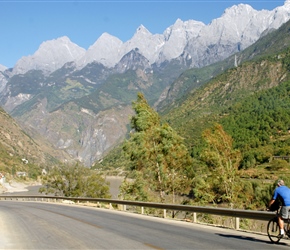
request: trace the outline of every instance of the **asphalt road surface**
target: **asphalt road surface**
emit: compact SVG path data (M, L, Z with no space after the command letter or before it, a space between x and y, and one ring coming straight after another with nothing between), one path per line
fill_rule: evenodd
M282 239L280 244L271 244L267 236L259 234L248 233L216 227L152 217L124 212L95 208L85 207L73 204L69 205L65 204L57 204L42 202L0 201L0 249L179 249L264 249L289 249L290 240Z

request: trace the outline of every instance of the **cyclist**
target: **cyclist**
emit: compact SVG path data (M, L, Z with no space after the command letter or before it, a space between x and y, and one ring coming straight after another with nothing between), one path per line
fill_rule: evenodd
M288 218L288 215L290 207L290 190L285 184L283 180L278 180L277 184L277 188L274 191L273 197L272 198L269 203L269 208L278 198L282 202L282 206L280 212L278 216L278 222L280 230L280 234L279 237L283 237L285 233L284 230L284 223L283 218Z

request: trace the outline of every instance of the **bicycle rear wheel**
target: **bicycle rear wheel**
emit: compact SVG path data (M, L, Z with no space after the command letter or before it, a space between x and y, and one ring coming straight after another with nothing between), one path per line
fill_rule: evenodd
M276 243L278 243L280 241L281 237L279 237L280 231L280 229L278 223L278 219L276 217L272 219L268 222L267 228L267 232L268 236L271 241L271 242Z

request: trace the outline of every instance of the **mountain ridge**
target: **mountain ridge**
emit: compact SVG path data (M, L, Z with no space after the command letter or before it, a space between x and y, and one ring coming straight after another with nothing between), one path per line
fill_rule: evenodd
M71 42L68 37L62 37L42 43L37 51L32 56L25 56L18 60L13 69L12 74L22 74L32 69L39 69L44 71L51 72L61 67L67 62L75 61L79 69L89 63L96 62L101 63L105 66L110 67L114 67L125 54L134 49L138 48L141 54L147 58L151 64L161 64L165 61L169 61L177 58L182 55L189 56L194 59L191 67L202 67L228 57L231 54L247 47L258 39L263 32L268 29L277 29L283 23L289 20L290 8L289 0L286 0L283 6L279 6L273 10L264 10L258 11L253 9L250 5L244 4L235 5L226 9L221 17L212 20L210 24L206 25L201 22L193 20L183 21L177 19L175 23L167 28L162 34L152 34L142 25L139 26L131 39L123 43L119 38L110 35L106 32L99 37L95 43L86 50ZM205 53L212 44L220 45L212 48L220 54L220 58L208 59L201 61L200 56ZM232 41L230 47L228 43L226 50L219 49L225 41ZM49 47L51 51L48 53L44 47ZM57 52L53 52L55 46ZM109 49L111 53L106 53Z

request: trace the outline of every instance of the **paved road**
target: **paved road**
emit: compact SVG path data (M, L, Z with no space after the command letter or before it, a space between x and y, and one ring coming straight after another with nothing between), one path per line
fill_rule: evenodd
M9 201L0 201L0 249L217 249L289 249L290 244L289 240L282 240L282 244L276 245L271 244L266 235L253 234L209 226L202 226L197 224L168 220L141 215L96 208L84 207L76 205L70 205L35 202Z

